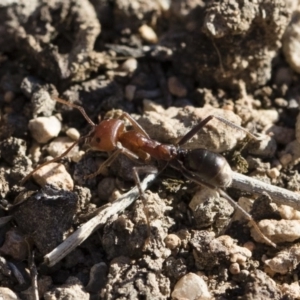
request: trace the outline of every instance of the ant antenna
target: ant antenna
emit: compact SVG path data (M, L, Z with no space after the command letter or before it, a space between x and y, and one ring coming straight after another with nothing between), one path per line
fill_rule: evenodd
M70 103L58 97L54 96L52 96L53 100L54 100L61 103L74 108L78 109L82 114L86 120L90 125L94 127L96 126L94 122L89 118L84 109L84 108L78 105L76 105L72 103Z

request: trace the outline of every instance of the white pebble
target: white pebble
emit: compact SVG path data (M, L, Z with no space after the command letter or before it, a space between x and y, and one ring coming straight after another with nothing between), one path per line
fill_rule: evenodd
M61 129L61 122L54 116L50 116L52 117L40 117L33 119L29 121L28 127L34 139L39 143L46 143L50 140L58 135Z
M13 291L6 287L0 287L0 294L1 298L0 299L7 300L20 300L20 299L17 294Z
M209 291L208 292L208 287L205 281L199 276L194 273L188 273L180 279L179 280L176 284L172 293L172 299L179 299L200 300L206 300L211 299L211 295Z
M123 71L130 73L132 73L137 69L138 65L138 61L134 58L130 58L128 59L120 66L120 70Z
M181 239L175 234L168 234L164 241L167 248L172 250L177 248L179 247L181 243Z
M267 171L268 176L272 179L275 179L279 177L280 173L281 172L277 169L279 168L273 168Z
M60 189L67 190L73 190L74 184L74 183L70 175L66 170L64 166L64 165L56 163L51 163L47 165L36 171L33 175L33 179L43 188L46 184L50 184Z
M80 134L79 131L75 128L70 128L66 131L66 135L74 141L76 141L80 138Z
M230 273L234 275L237 274L241 273L240 272L240 265L237 263L232 263L229 268Z
M154 44L157 43L158 39L158 38L155 32L152 28L145 24L139 28L139 32L143 40L147 41L146 42Z
M293 220L300 220L300 211L293 208L289 206L285 205L280 205L278 208L278 210L282 219Z

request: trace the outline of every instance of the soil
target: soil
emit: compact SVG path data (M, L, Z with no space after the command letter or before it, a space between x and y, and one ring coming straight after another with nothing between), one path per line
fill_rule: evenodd
M236 125L232 126L214 118L181 147L188 149L206 148L209 157L216 157L212 153L222 153L233 170L294 192L299 193L300 135L299 131L300 67L297 60L299 10L297 1L274 0L246 1L159 0L155 1L131 0L69 0L29 1L7 0L0 3L0 172L1 221L0 234L0 295L5 299L262 299L300 299L300 288L298 282L300 251L300 212L291 207L276 205L268 194L255 195L231 188L225 189L228 194L251 214L266 235L273 239L267 228L275 228L277 248L262 242L250 231L244 216L234 210L227 200L208 188L191 182L183 172L176 170L160 160L137 160L121 154L99 174L92 176L111 153L87 148L93 141L82 138L66 156L36 171L30 178L24 177L41 164L60 155L77 140L91 132L91 124L110 118L119 118L125 111L157 142L174 145L192 128L209 115L216 115ZM85 238L74 250L51 266L44 257L90 220L104 211L108 213ZM160 171L143 195L136 192L133 201L113 213L109 211L120 197L135 186L133 167L145 170L139 174L142 182L154 167ZM83 108L88 118L73 106L64 105L54 100L57 96ZM255 144L240 127L261 137ZM132 125L128 120L121 118L129 131ZM197 172L199 166L188 166ZM211 170L198 170L204 174Z

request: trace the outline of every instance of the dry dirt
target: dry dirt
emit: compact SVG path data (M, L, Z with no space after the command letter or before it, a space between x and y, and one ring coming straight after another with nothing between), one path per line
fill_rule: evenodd
M224 155L233 170L294 192L299 193L300 121L298 117L300 96L299 29L300 9L296 0L273 0L255 1L233 0L212 1L190 0L113 0L55 0L41 1L1 0L0 7L0 194L1 199L0 258L0 299L277 299L300 299L300 288L298 282L300 254L300 213L291 207L276 205L268 193L256 195L232 188L225 189L227 193L250 213L263 230L273 230L277 247L258 242L241 213L237 214L227 201L210 190L187 180L183 173L166 166L162 161L152 160L149 164L161 170L144 195L144 202L140 197L123 212L115 213L80 245L51 268L43 258L98 212L98 208L107 207L135 185L132 168L146 164L121 155L99 175L87 179L107 157L107 152L88 151L88 141L81 140L70 153L57 162L39 170L22 185L21 180L38 165L61 154L79 137L89 133L92 127L77 109L56 102L52 98L56 96L83 107L90 119L96 123L105 118L116 118L126 111L141 125L151 138L162 143L174 144L205 117L213 113L264 138L254 144L243 132L214 119L183 147L190 149L204 148ZM147 214L150 222L150 237L148 231Z

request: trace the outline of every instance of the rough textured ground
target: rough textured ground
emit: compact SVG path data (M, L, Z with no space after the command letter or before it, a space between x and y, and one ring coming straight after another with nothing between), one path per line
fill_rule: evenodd
M277 249L259 242L240 214L234 213L228 202L208 189L195 185L170 168L166 168L156 179L146 193L147 206L139 199L124 212L113 216L76 249L50 269L43 261L43 257L62 242L68 236L93 216L97 208L112 202L134 185L132 167L145 164L120 155L101 175L87 179L107 157L106 153L87 150L85 143L81 142L62 160L37 171L23 186L20 181L39 164L64 152L75 140L89 132L90 126L78 110L55 102L52 97L57 95L68 101L82 106L95 124L101 119L121 116L123 110L130 114L152 138L160 142L173 144L193 126L210 114L215 114L264 137L257 145L245 138L244 134L214 119L185 146L190 149L203 147L224 155L234 170L295 192L299 192L300 121L298 117L300 93L299 86L300 9L296 0L243 1L239 0L206 1L196 0L153 1L135 0L69 0L29 1L7 0L0 3L0 194L1 198L0 257L0 295L7 299L35 299L32 259L36 266L36 285L40 299L212 299L300 299L300 289L298 281L300 254L300 213L289 206L277 206L267 194L253 195L229 188L227 192L246 209L261 226L276 236ZM150 219L150 238L147 229L146 212ZM161 162L151 161L151 165L163 169Z

